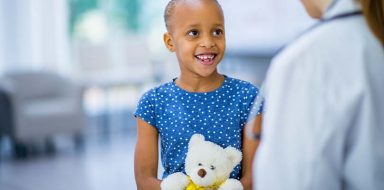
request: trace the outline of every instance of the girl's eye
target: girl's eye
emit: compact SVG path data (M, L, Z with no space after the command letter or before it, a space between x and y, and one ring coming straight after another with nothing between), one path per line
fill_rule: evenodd
M202 166L202 164L200 163L198 163L198 166Z
M211 165L210 168L212 170L216 169L215 168L215 166Z
M198 31L194 30L190 31L189 31L187 35L193 37L199 36L197 35L199 34Z
M223 34L223 30L221 29L215 29L213 32L214 37L215 36L219 36Z

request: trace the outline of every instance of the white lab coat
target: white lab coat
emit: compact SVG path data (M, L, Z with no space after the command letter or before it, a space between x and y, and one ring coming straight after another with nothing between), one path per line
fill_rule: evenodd
M384 47L369 30L363 16L355 16L335 20L322 24L304 35L291 44L272 61L265 83L265 108L261 143L257 152L254 167L254 184L257 190L384 190ZM340 0L324 14L325 18L361 9L353 0Z

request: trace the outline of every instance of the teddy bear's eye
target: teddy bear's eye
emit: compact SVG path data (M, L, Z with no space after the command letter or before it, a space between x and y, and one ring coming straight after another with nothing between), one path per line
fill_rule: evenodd
M211 165L210 168L212 170L216 169L215 168L215 166Z
M198 163L198 166L202 166L202 164L200 163Z

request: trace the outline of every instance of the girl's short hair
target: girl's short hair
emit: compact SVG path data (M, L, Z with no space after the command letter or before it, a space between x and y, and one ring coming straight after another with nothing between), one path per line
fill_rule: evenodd
M185 0L170 0L167 5L164 12L164 19L165 25L167 30L170 31L170 26L169 19L174 12L174 8L175 9L177 3L184 1L187 1ZM221 6L217 0L204 0L207 1L214 1L217 5L222 12L222 8Z

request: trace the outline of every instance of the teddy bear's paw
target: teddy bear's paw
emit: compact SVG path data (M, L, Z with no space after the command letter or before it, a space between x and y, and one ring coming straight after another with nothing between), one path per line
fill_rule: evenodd
M219 190L243 190L243 187L240 181L235 179L229 179L225 181L218 189Z
M176 172L178 173L174 173L166 177L161 183L161 190L184 190L185 188L188 184L189 183L188 178L186 175L181 172Z

